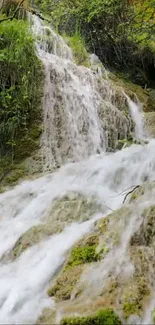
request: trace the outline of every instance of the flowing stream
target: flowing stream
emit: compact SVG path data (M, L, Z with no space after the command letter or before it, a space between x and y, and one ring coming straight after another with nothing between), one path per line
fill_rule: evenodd
M146 146L135 145L114 153L106 153L107 143L106 133L107 126L103 125L98 112L100 105L104 105L106 113L109 108L116 119L121 115L113 100L114 91L106 78L101 85L102 98L98 91L97 78L90 69L82 67L77 67L73 62L71 50L60 37L55 34L49 27L42 28L39 19L35 17L34 32L42 38L38 46L39 55L45 64L46 78L45 84L44 105L45 110L44 115L45 130L42 139L42 146L46 171L54 164L62 164L67 152L68 162L54 173L49 173L38 179L25 181L14 188L0 195L0 310L0 324L34 324L41 314L44 307L52 306L54 302L47 295L47 289L49 282L66 259L68 252L75 243L93 228L94 221L104 215L102 211L97 214L93 214L87 221L80 222L76 221L65 226L62 232L53 235L28 248L16 259L7 261L3 258L13 247L22 234L34 226L43 224L45 219L50 215L51 208L56 200L69 193L79 193L87 199L95 197L98 203L104 205L104 214L121 207L124 198L118 194L134 185L139 184L147 180L155 180L155 143L152 139ZM136 103L133 112L136 125L136 136L141 138L143 133L142 124L139 120L140 113L136 113ZM59 114L63 120L56 121L56 106L59 95L63 109ZM57 133L56 122L62 126L61 143ZM42 32L46 37L52 34L53 43L44 42ZM127 133L128 121L122 116L122 126ZM54 72L57 77L53 83ZM130 237L131 229L126 238ZM125 245L123 251L125 255ZM49 45L51 48L49 54ZM82 131L85 126L85 132Z

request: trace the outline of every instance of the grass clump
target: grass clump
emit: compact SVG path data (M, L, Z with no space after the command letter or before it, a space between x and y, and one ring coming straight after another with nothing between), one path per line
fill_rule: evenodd
M66 318L62 319L61 324L62 325L121 325L121 322L119 318L112 309L104 309L106 310L101 310L101 311L96 314L98 315L83 317L78 317Z
M71 47L73 54L74 59L76 64L81 65L83 65L87 67L89 66L89 62L88 51L87 53L85 42L83 38L77 33L73 34L75 35L69 37L64 34L64 38L65 38L69 46Z

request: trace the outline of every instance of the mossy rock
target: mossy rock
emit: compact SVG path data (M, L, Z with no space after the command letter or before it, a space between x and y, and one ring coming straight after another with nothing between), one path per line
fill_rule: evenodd
M132 211L130 207L128 206L124 206L119 209L113 212L106 217L101 219L95 223L95 229L98 233L99 239L100 237L100 246L102 247L108 252L112 247L120 245L121 235L128 223L130 219L130 216Z
M146 131L146 132L148 135L149 136L153 138L155 137L155 112L148 112L144 114L144 124Z
M39 225L33 227L27 231L18 239L13 248L8 254L3 257L3 259L9 259L13 260L17 258L27 249L40 242L47 237L52 235L58 231L60 231L64 228L62 227L64 226L60 227L53 226L51 221L51 223L47 223Z
M101 325L121 325L121 322L117 314L111 309L107 309L103 310L100 310L97 314L93 316L79 317L66 318L62 319L61 324L62 325Z
M104 212L105 208L100 204L97 203L96 198L92 197L88 199L85 197L75 192L69 192L71 193L65 195L61 198L60 199L55 201L53 206L51 212L54 211L55 215L56 218L61 221L62 220L68 224L70 220L71 221L77 221L79 222L89 220L90 216L91 216L96 213L100 212Z
M100 234L103 234L107 231L109 222L110 222L110 218L108 217L104 218L102 218L102 219L96 222L95 223L95 228L98 232L99 231Z
M61 198L58 198L54 201L48 216L41 220L41 224L34 226L23 234L17 241L14 246L10 253L3 258L9 259L8 258L14 259L17 258L21 255L24 250L38 243L42 240L54 234L63 230L65 226L75 221L81 222L89 219L94 213L101 212L101 209L105 209L100 205L97 204L94 198L87 200L87 198L75 192L72 192L67 195L65 195ZM88 247L89 253L93 255L95 259L99 255L95 251L95 244L92 244L97 242L97 237L88 236L88 237L84 242L86 247Z
M12 186L16 185L20 181L26 178L30 178L34 174L34 170L33 165L34 165L38 166L35 170L35 174L43 172L42 171L42 163L40 160L40 164L35 163L32 165L33 164L27 163L27 160L30 156L32 160L35 159L36 156L41 157L41 153L39 153L40 145L40 137L42 130L41 124L37 125L32 125L28 132L28 134L21 138L17 139L15 148L14 149L14 156L13 161L9 154L7 154L2 158L0 160L0 185L3 187Z
M70 258L67 264L67 267L72 267L78 265L84 264L87 263L96 262L100 260L102 256L102 251L98 253L96 251L96 245L84 245L80 247L76 247L72 249Z
M94 241L94 237L96 236L92 236L88 242L88 238L87 240L87 244L80 242L73 248L71 252L68 260L64 268L58 277L55 282L48 290L48 294L49 296L53 296L59 299L60 300L67 300L71 298L71 294L81 275L84 269L85 264L99 261L102 257L104 253L103 249L98 252L96 252L97 245L93 243Z
M150 90L148 93L149 96L148 97L145 102L144 107L144 111L147 112L155 112L155 92L154 90Z
M53 296L59 300L67 300L71 299L71 295L74 288L79 279L82 272L84 268L84 265L77 265L71 268L65 268L60 274L53 285L48 289L48 294L51 298Z
M149 92L145 89L144 89L140 86L131 82L122 74L118 74L110 73L109 76L112 81L113 81L114 85L115 85L122 88L129 97L133 100L135 99L135 95L137 96L140 101L140 102L145 103L149 97Z
M153 182L147 182L147 177L144 173L143 177L143 181L146 182L136 188L129 196L129 203L136 203L133 201L142 200L143 198L146 194L151 195L152 195L152 194L155 189L155 184L154 180Z
M54 325L56 324L55 319L56 315L56 311L55 309L45 308L44 307L42 314L39 318L36 323L36 325L40 325L45 324L50 325Z
M123 296L121 299L122 310L123 312L123 317L126 319L130 317L128 316L135 315L142 316L144 311L145 301L147 302L148 298L150 295L150 291L148 285L147 280L145 277L137 278L135 276L134 280L130 280L128 286L126 286L124 291Z
M123 207L123 208L113 213L109 216L100 220L95 222L95 227L94 231L91 235L87 235L76 244L72 249L69 257L61 273L57 278L55 282L48 291L48 294L57 298L60 300L65 300L70 299L72 290L80 279L77 276L77 272L81 275L84 270L84 266L91 264L99 263L101 259L104 259L107 254L112 246L119 245L122 230L127 222L131 212L130 209ZM72 282L72 276L74 277L75 273L75 283ZM122 224L122 228L120 228L119 219ZM65 283L65 289L63 289L63 283Z
M144 311L145 302L147 302L150 295L150 290L147 277L144 271L143 276L134 276L132 280L131 278L129 281L127 286L126 284L121 299L122 310L123 312L123 317L127 319L129 316L134 315L142 316Z
M123 291L120 299L124 318L128 318L129 316L134 315L143 316L144 311L145 309L145 305L148 303L151 292L152 280L150 276L150 270L153 266L153 257L154 253L149 249L142 246L139 247L135 246L131 246L129 251L131 260L134 266L134 274L123 287Z
M155 241L155 206L151 206L143 211L142 217L143 219L142 223L138 231L132 236L131 241L131 245L139 245L148 246L152 245Z

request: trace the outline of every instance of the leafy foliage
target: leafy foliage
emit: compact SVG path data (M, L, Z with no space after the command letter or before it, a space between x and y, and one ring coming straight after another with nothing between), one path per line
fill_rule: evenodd
M66 40L68 44L72 49L74 59L76 64L81 65L83 65L88 66L89 64L88 57L88 53L86 49L85 41L84 40L77 31L73 36L70 36L70 37L65 34L63 36Z
M29 131L35 120L36 126L41 119L40 106L42 93L41 93L43 74L41 64L36 55L35 52L34 40L29 30L29 27L27 23L21 20L14 19L13 21L7 21L0 24L0 68L1 72L0 81L0 149L1 156L2 154L11 151L13 155L17 144L19 145L23 138L28 140L30 137Z
M84 37L90 50L96 53L104 64L109 68L115 71L121 71L129 76L134 81L143 86L147 83L155 84L153 75L155 71L153 71L155 55L155 0L73 0L60 0L58 1L36 0L42 9L44 4L44 10L48 12L51 11L52 20L54 21L60 33L65 32L72 37L78 28Z

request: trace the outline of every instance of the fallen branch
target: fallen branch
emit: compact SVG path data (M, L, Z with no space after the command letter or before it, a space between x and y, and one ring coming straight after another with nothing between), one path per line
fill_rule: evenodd
M128 188L124 190L116 195L110 197L112 198L126 194L123 192L125 192L129 190L130 190L130 189L135 187L135 185L131 186Z
M136 189L140 187L140 185L135 186L131 191L129 191L125 196L123 201L123 205L125 203L126 199L127 198L129 194L133 193Z

